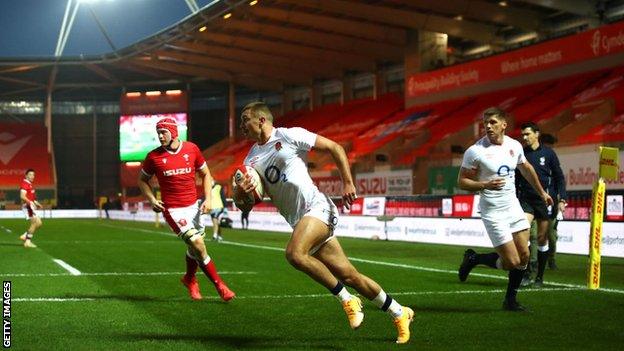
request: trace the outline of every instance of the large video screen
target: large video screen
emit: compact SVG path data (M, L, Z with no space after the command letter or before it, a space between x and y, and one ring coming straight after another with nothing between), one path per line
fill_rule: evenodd
M148 152L160 145L155 127L157 122L161 119L166 117L173 118L177 121L179 137L180 140L187 140L187 113L170 113L166 114L132 115L124 115L120 116L120 161L143 161Z

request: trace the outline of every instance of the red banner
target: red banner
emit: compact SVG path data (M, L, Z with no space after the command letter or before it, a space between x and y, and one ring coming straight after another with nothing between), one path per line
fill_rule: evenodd
M452 213L453 217L479 217L478 208L478 201L479 197L475 195L469 194L467 195L454 195L452 199L453 207Z
M363 199L364 198L360 197L356 199L355 200L352 204L350 210L346 213L348 213L352 215L362 215L364 206L363 203Z
M624 22L619 22L578 34L550 41L483 59L430 72L413 74L406 79L406 97L411 98L486 82L493 81L571 64L617 53L624 51Z
M35 123L2 123L0 126L0 187L6 188L11 187L19 187L24 177L25 171L30 168L34 169L36 173L35 183L35 188L54 186L51 157L47 150L47 130L43 124Z
M173 95L162 92L160 94L148 96L144 93L134 93L138 96L132 96L122 95L120 102L120 114L125 115L150 114L185 112L188 112L188 105L187 94L184 92L180 92Z

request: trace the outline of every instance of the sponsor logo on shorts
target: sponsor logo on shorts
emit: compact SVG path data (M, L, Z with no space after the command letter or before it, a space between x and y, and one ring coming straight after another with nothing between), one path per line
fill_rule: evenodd
M185 219L181 219L177 222L181 227L182 225L182 227L187 225L187 221Z
M330 215L329 218L329 222L332 226L336 226L338 223L338 218L334 215Z

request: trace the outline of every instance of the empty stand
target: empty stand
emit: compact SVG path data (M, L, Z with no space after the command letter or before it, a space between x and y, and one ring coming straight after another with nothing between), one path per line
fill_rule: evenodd
M381 164L396 167L409 167L414 169L414 186L417 191L423 190L427 177L426 170L433 166L442 166L450 163L454 154L459 154L484 134L480 116L486 108L493 106L501 107L510 113L508 133L511 137L520 138L519 126L526 121L536 121L543 131L554 134L562 145L584 143L615 142L624 140L624 66L611 69L595 71L555 80L453 100L407 108L403 107L403 97L396 94L387 94L375 100L370 98L354 100L346 103L325 105L313 111L292 111L276 119L275 125L279 127L302 127L336 141L344 147L351 163L356 171L372 171ZM244 140L223 140L204 152L215 178L222 181L230 178L236 166L242 162L252 143ZM330 155L312 151L309 155L309 166L312 171L332 171L336 168Z

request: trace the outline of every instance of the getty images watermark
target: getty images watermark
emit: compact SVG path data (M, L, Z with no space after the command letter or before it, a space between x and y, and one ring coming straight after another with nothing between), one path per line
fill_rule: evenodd
M11 348L11 281L3 281L2 306L3 333L3 342L2 344L4 348Z

